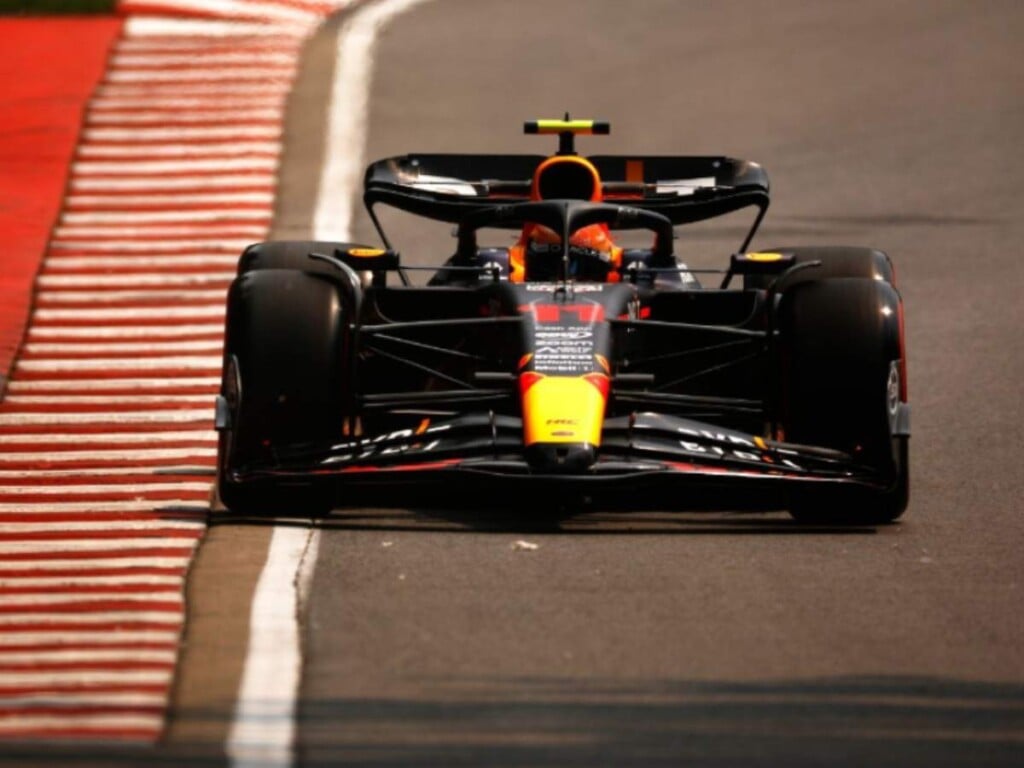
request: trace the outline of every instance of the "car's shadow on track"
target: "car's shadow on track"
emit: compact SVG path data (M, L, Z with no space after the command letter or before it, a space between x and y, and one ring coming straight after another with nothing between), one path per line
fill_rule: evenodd
M326 515L306 517L245 517L226 513L214 514L209 521L212 526L232 525L317 527L322 530L507 533L567 533L577 535L642 535L661 534L734 536L739 535L775 536L872 535L889 526L855 525L809 525L798 523L783 512L762 513L710 512L659 512L577 511L553 509L518 510L466 508L380 508L337 509Z

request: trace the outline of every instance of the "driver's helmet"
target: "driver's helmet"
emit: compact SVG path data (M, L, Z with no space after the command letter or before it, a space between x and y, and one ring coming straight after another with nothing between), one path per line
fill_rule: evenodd
M574 155L555 155L544 160L534 173L530 198L534 201L549 199L574 199L595 202L602 202L601 180L597 170L587 159ZM595 224L580 228L570 236L570 278L584 281L613 282L619 279L618 268L621 264L622 250L613 242L606 224ZM510 255L511 279L544 281L556 279L560 274L561 236L544 225L528 222L523 227L519 240Z

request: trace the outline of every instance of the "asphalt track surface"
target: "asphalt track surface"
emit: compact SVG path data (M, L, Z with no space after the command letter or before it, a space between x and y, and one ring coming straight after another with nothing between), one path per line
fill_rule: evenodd
M305 628L305 658L297 749L299 765L1009 765L1024 762L1024 616L1019 428L1024 376L1020 199L1024 105L1020 93L1024 9L1015 3L861 2L673 2L434 0L397 19L381 39L369 121L368 158L413 151L551 151L546 139L518 135L523 118L572 114L610 119L614 135L580 141L583 152L722 153L761 161L772 176L774 204L755 246L842 243L880 246L894 256L907 309L912 427L912 507L899 525L841 530L803 529L779 515L606 513L561 519L540 500L520 514L496 514L484 498L475 512L367 509L338 511L325 522ZM217 762L210 734L229 716L229 694L244 650L244 604L266 549L265 528L215 520L189 585L190 606L220 601L205 619L220 641L205 644L192 625L170 743L147 759L174 765L183 753ZM330 41L314 40L292 109L277 232L299 237L308 226L322 95L330 65ZM719 266L739 240L738 224L684 234L678 245L693 266ZM409 264L436 264L452 246L446 234L420 239L400 220L394 236ZM364 217L356 235L375 243ZM513 548L520 539L539 545L534 551Z
M907 307L913 428L913 501L904 523L878 528L814 532L779 516L604 514L559 521L541 499L518 515L495 517L486 498L474 514L371 510L339 512L325 525L306 626L306 662L297 744L303 765L345 761L400 765L538 765L737 764L957 765L1024 762L1024 604L1019 437L1024 369L1020 200L1024 10L1015 3L857 2L576 2L437 0L397 18L380 43L369 125L371 158L412 151L551 151L549 139L518 135L523 118L572 114L610 119L613 136L579 140L583 152L720 153L759 160L773 178L774 204L756 246L841 243L875 245L893 254ZM720 266L740 237L732 227L681 237L677 246L694 266ZM394 238L409 263L433 264L452 247L447 234L429 251L400 226ZM540 545L534 552L512 549L520 538ZM364 217L356 235L375 243Z

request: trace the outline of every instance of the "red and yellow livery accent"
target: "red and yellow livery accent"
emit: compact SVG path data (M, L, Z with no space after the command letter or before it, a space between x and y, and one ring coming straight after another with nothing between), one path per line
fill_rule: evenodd
M586 158L571 154L558 154L547 158L539 164L532 178L530 200L535 201L554 198L567 198L599 203L603 198L601 177L596 167ZM623 249L615 244L606 225L596 224L580 228L570 236L571 246L586 248L607 255L610 267L607 282L618 282ZM517 243L509 249L509 277L512 282L526 281L526 251L531 245L557 245L561 243L561 236L547 227L534 223L526 223ZM580 126L594 121L538 121L538 123L549 123L554 126L539 132L565 132L565 125L573 125L572 132L585 132Z
M599 447L609 385L609 377L600 373L591 373L580 376L549 376L533 372L527 372L520 375L519 381L523 415L524 445L528 447L537 443L584 444Z

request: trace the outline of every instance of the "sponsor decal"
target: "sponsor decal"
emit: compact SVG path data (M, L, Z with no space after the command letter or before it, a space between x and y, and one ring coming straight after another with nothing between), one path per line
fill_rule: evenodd
M533 292L552 293L566 289L567 285L560 283L545 283L529 282L524 284L524 287L527 292ZM599 283L572 283L567 289L573 293L599 293L603 291L605 286Z
M798 455L794 452L783 449L770 449L761 437L754 436L749 438L733 433L716 432L679 427L676 431L695 439L681 439L678 444L688 453L705 457L716 457L726 460L732 459L784 467L800 471L804 471L801 466L784 455Z
M601 305L594 303L561 304L557 303L537 303L522 305L518 308L521 313L531 315L537 324L584 323L598 323L605 319L604 309Z
M673 194L677 196L689 196L695 194L696 190L704 188L714 187L716 184L716 178L712 176L683 179L665 180L661 180L657 182L656 189L657 194Z
M605 310L601 305L588 301L573 303L556 303L545 301L521 305L518 310L534 319L533 343L536 345L530 362L534 371L548 375L565 376L577 376L593 372L595 368L595 355L597 351L596 324L604 322Z
M412 173L404 169L398 175L399 180L404 184L418 190L422 190L437 194L444 194L469 197L479 196L479 192L473 185L458 178L419 173L417 169Z
M450 425L438 425L422 431L410 429L403 429L369 438L332 445L330 451L345 451L320 461L322 465L370 459L411 452L425 453L433 450L442 442L438 437L426 443L414 438L419 434L427 434L447 430Z

